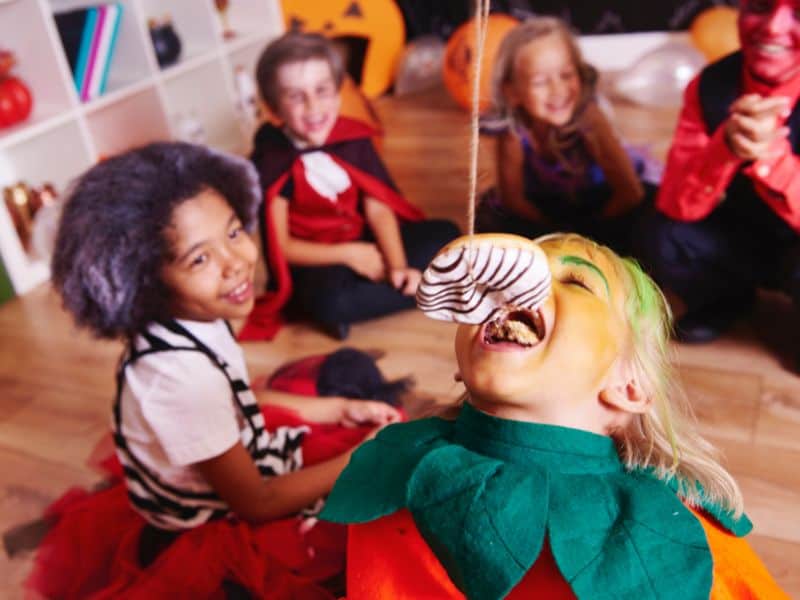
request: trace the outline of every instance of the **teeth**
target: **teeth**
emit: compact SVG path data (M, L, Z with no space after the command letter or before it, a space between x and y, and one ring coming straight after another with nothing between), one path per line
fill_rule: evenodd
M570 100L563 100L565 101L554 102L550 103L550 109L553 110L562 110L568 108L570 104Z
M769 54L775 54L783 52L787 50L786 46L775 44L759 44L759 49Z
M235 296L243 294L246 291L248 284L246 281L238 286L228 294L231 296Z

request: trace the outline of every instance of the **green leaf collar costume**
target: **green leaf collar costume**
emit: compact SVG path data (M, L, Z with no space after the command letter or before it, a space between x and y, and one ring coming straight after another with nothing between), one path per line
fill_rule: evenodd
M340 523L364 523L407 507L423 537L458 588L470 599L493 600L505 597L535 563L547 537L559 571L578 598L707 599L711 588L713 563L702 525L676 495L677 483L667 484L645 470L626 471L611 438L580 430L496 418L465 404L456 421L432 418L391 426L357 450L327 501L321 518ZM737 520L719 506L704 502L702 508L730 532L742 537L752 526L745 515Z

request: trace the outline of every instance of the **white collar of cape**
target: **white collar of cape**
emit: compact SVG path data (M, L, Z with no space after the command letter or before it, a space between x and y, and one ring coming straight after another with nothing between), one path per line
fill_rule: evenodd
M335 204L340 194L352 186L352 182L346 170L339 165L328 153L321 150L315 150L308 152L301 152L300 156L304 169L307 183L320 195ZM311 146L311 144L296 137L288 128L283 127L284 133L297 150L303 150Z

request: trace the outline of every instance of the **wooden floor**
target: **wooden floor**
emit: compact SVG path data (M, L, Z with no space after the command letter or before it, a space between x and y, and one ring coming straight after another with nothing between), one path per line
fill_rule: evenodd
M45 286L0 307L0 390L0 532L39 516L45 506L71 486L95 484L99 476L86 464L90 454L108 428L114 366L120 349L117 343L97 342L74 328L54 295ZM750 539L774 575L792 596L800 595L800 379L783 367L793 331L790 309L780 297L762 297L753 324L741 325L734 333L717 342L701 347L676 346L677 361L705 432L725 453L728 465L741 484L755 530ZM411 97L382 99L377 105L388 132L383 151L401 189L432 216L449 217L464 222L467 173L468 119L440 89ZM442 402L455 398L461 390L451 377L456 368L452 350L453 327L410 312L353 327L348 345L364 349L378 348L388 352L380 365L389 376L415 375L418 405L427 398ZM269 372L285 360L336 348L335 342L308 327L296 325L284 329L273 343L253 343L245 345L251 376ZM654 112L617 103L614 110L621 132L632 142L649 142L655 154L663 157L674 125L675 111ZM30 553L9 559L0 552L0 598L21 598L20 582L30 566ZM491 184L491 146L483 148L481 185Z

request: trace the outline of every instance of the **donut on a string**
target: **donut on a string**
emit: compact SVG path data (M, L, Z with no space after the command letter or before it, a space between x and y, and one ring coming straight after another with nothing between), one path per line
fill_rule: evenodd
M544 326L539 308L550 294L551 276L546 255L539 246L527 238L505 234L481 234L460 237L443 248L434 258L424 273L417 294L417 306L428 316L435 319L467 324L487 324L486 333L487 337L498 342L507 341L523 345L533 345L543 337Z

